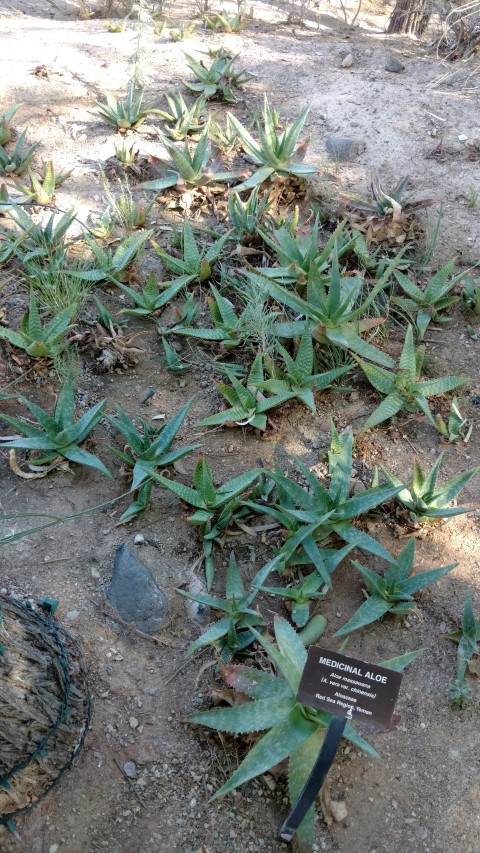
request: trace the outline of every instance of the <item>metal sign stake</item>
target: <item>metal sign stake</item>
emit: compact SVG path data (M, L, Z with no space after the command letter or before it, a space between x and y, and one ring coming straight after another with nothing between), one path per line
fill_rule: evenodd
M319 754L297 802L279 830L278 839L285 842L290 842L309 809L313 804L323 784L334 759L347 722L347 718L333 715L331 719Z

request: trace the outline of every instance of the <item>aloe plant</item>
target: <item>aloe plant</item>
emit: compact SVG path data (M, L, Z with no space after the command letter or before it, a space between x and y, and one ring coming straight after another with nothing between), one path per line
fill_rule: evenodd
M23 185L17 180L16 185L23 193L30 196L38 205L46 205L51 204L54 198L56 188L62 184L69 176L73 170L56 172L53 161L42 162L42 173L39 179L28 167L29 185Z
M443 316L442 312L458 301L459 297L454 295L449 295L463 277L463 273L453 275L455 266L453 261L450 261L434 275L423 289L402 272L395 270L395 276L407 297L394 297L393 302L397 304L410 316L415 316L415 324L418 331L418 341L422 341L430 321L439 324L449 322L450 318Z
M131 298L136 307L122 309L120 313L127 316L141 317L156 316L161 313L162 309L192 280L192 276L182 276L174 281L162 282L160 288L153 273L148 278L145 286L140 292L117 280L117 286L127 295Z
M246 180L235 188L239 192L251 188L262 183L268 179L272 180L278 176L285 177L293 176L306 179L316 177L319 173L319 169L302 163L307 147L306 143L297 146L298 139L309 112L310 108L306 107L292 125L288 126L280 133L277 129L278 123L277 118L268 103L266 96L264 96L263 119L263 126L257 120L257 127L259 142L256 142L248 131L235 116L230 115L230 119L240 138L244 151L259 168Z
M227 369L225 372L231 384L230 386L220 381L216 381L217 388L229 404L229 408L223 410L203 419L198 425L203 426L214 426L227 424L241 426L251 426L262 431L266 429L267 423L267 412L294 397L295 393L291 390L283 388L278 392L274 392L270 396L266 396L261 389L264 381L264 372L262 355L258 354L253 363L244 386L237 378L233 372Z
M233 553L231 553L226 578L226 594L224 599L200 594L196 594L179 589L180 593L191 600L201 603L225 614L222 618L213 624L195 641L189 647L186 653L191 654L207 645L211 645L219 649L221 659L225 661L246 648L256 639L250 628L262 628L266 624L264 619L259 612L251 607L258 590L254 589L247 593Z
M339 367L322 373L315 372L313 343L309 328L305 328L299 343L295 358L292 358L284 347L278 342L277 351L281 356L286 368L282 371L270 356L265 356L265 366L271 377L259 383L258 388L271 394L278 394L289 392L312 411L316 414L314 392L325 389L350 370L350 366Z
M162 337L162 344L164 349L167 366L170 371L176 375L180 375L190 370L190 364L185 364L179 357L176 351L169 344L165 337Z
M335 636L344 636L369 624L381 618L387 613L407 613L417 608L413 597L415 593L454 569L459 564L456 563L412 575L415 547L415 540L412 536L407 542L398 556L392 561L383 577L370 569L361 565L355 561L351 561L353 566L358 569L366 580L368 597L349 621L336 632Z
M221 236L208 248L200 249L194 236L189 220L185 218L181 235L181 249L182 255L179 259L169 254L153 240L151 242L158 256L166 267L176 275L183 276L187 275L200 282L207 280L211 276L213 264L220 256L225 245L230 236L228 232Z
M392 417L403 409L409 412L422 411L432 426L436 429L436 424L428 404L428 398L449 392L469 381L467 377L449 376L428 380L420 380L423 363L424 352L422 348L415 349L412 325L408 324L404 343L397 370L393 373L377 365L368 363L354 354L354 358L361 367L371 385L386 397L369 417L362 428L362 433Z
M187 445L172 451L171 446L193 402L193 398L172 417L158 428L153 428L143 419L139 418L139 427L128 417L119 404L115 404L117 418L107 415L106 418L115 430L121 434L127 443L125 449L121 451L111 446L109 448L112 453L123 462L127 470L132 469L131 491L137 493L134 500L120 518L120 522L126 522L146 509L150 500L153 482L151 475L159 469L163 470L194 450L200 448L199 444Z
M236 99L233 89L239 88L252 77L244 70L238 71L233 68L239 55L231 57L223 53L214 59L208 70L201 62L197 62L192 56L185 54L188 66L197 79L193 83L184 81L184 85L193 92L200 94L206 99L220 98L228 103L234 103Z
M244 15L240 12L230 17L228 15L224 10L221 13L217 13L212 17L205 15L204 18L208 28L217 31L221 31L227 33L235 33L240 32L248 26L250 22L249 19L245 19Z
M68 244L63 240L76 217L76 211L74 207L65 212L55 224L56 216L53 212L44 226L37 224L19 205L14 204L9 213L10 217L20 229L24 237L21 244L21 252L17 252L23 263L36 259L48 258L61 247L66 250Z
M11 129L10 125L13 117L19 109L20 109L25 105L22 103L14 105L0 114L0 146L4 146L11 138Z
M452 707L459 709L466 707L471 701L471 690L465 679L466 670L470 668L470 664L474 655L480 655L478 643L480 636L480 620L476 620L473 612L471 590L467 589L465 600L464 611L460 630L444 635L458 644L456 660L456 679L449 684L449 699Z
M53 415L49 415L46 411L24 397L19 398L37 421L38 426L31 422L2 413L1 417L19 433L26 437L5 440L0 438L2 447L27 449L33 452L32 460L37 465L47 465L61 456L71 462L91 467L110 477L110 472L97 456L87 451L81 446L104 415L106 400L102 400L83 415L78 421L74 422L74 412L75 408L73 375L70 371L59 394Z
M269 199L268 193L263 195L259 198L260 187L256 186L251 192L248 198L244 202L236 191L229 192L228 199L228 213L233 232L236 238L241 245L248 245L258 239L259 235L259 228L270 208L272 203Z
M448 506L460 492L479 471L480 467L475 467L457 475L440 487L436 487L436 480L444 454L442 451L437 457L429 472L425 475L415 459L411 486L402 488L395 497L409 511L410 517L416 523L427 523L432 519L446 518L473 511L471 509L460 507L454 507ZM382 465L381 468L390 486L400 486L401 482Z
M217 183L231 182L238 177L238 173L215 171L215 165L211 160L211 146L208 139L209 127L207 123L196 145L192 155L187 138L182 147L162 136L162 142L171 159L164 177L145 182L141 185L144 189L161 190L173 187L183 188L188 187L201 187Z
M30 356L34 358L46 358L53 359L60 355L67 345L66 336L67 332L72 329L71 320L78 307L74 304L64 309L46 323L42 324L33 288L30 288L29 310L21 319L18 332L6 327L0 326L0 339L7 340L10 344L23 350Z
M353 235L344 235L345 220L339 224L321 251L318 246L319 236L319 218L318 213L308 234L295 234L291 226L283 226L275 230L271 234L263 229L259 229L259 233L264 242L276 253L279 265L268 268L262 268L258 272L281 283L301 287L306 285L309 275L328 274L332 259L335 252L338 260L354 248L357 238ZM347 238L341 242L342 235Z
M213 582L215 569L213 555L213 543L222 539L233 520L243 518L252 512L243 507L245 493L253 494L250 488L262 473L261 469L252 469L218 487L214 486L212 472L205 458L200 456L193 475L194 489L166 478L162 475L152 472L153 479L175 494L183 502L195 508L195 512L187 519L199 528L199 532L202 539L207 587L210 591Z
M165 95L169 111L159 111L160 116L168 123L164 131L175 141L180 141L191 135L201 133L204 129L207 122L204 116L206 107L206 102L203 97L199 97L189 109L181 93L175 92L170 95Z
M310 602L324 597L325 591L319 587L324 587L324 583L318 572L313 572L303 581L287 588L283 587L272 587L260 586L258 589L271 595L277 595L288 600L291 604L291 612L292 620L299 628L303 628L307 624L310 614Z
M298 702L296 696L307 656L302 640L284 619L275 616L275 632L276 646L252 629L276 670L276 675L250 666L233 665L222 668L222 675L228 686L247 696L253 701L228 708L221 707L191 715L188 722L235 734L258 732L267 732L256 742L240 765L213 798L221 797L288 758L288 772L289 794L292 807L299 798L321 748L324 736L332 715L324 711L311 708ZM312 849L314 838L314 807L312 807L300 825L296 837L300 849L306 853ZM379 758L378 754L347 722L343 737L372 758ZM384 662L379 665L400 672L422 652L418 650Z
M25 143L26 129L20 135L12 152L8 153L2 145L0 145L0 173L6 174L19 175L23 174L28 168L32 158L40 143L35 143L25 149Z
M271 567L281 571L293 564L313 564L325 584L332 587L331 572L326 564L325 555L320 546L325 545L331 535L335 534L346 543L347 549L342 556L346 555L349 547L358 547L389 562L392 558L388 551L372 537L352 523L355 519L390 499L401 490L402 486L374 486L349 498L352 468L352 455L353 437L351 432L340 436L331 422L332 448L330 453L331 471L330 482L327 488L299 459L295 459L296 466L306 481L308 490L285 475L277 468L268 474L276 485L276 499L254 504L247 500L246 505L255 511L271 516L285 532L285 541L271 562Z
M116 249L112 254L102 249L94 239L87 235L85 239L92 252L92 262L90 268L79 274L79 277L92 282L109 281L116 284L127 275L126 271L131 264L140 249L151 236L153 232L148 230L127 236L120 240Z
M342 277L340 273L337 249L334 245L331 267L328 276L328 293L325 284L325 277L319 275L316 269L311 269L307 279L306 300L290 289L267 277L262 277L255 273L249 273L248 277L252 279L280 304L286 306L305 319L286 322L277 324L276 331L279 336L290 337L303 334L305 326L310 327L313 338L322 344L326 344L353 352L379 364L390 367L395 364L388 355L363 339L361 335L377 327L386 321L386 317L361 318L387 283L400 258L402 253L392 260L365 299L360 298L363 281L359 276Z
M412 200L410 196L405 196L405 192L409 179L409 175L398 181L395 187L387 192L382 189L378 178L372 179L371 186L371 196L368 197L353 193L341 193L342 200L353 210L351 218L357 228L365 233L367 243L379 243L391 240L401 244L405 241L412 227L415 215L420 209L428 207L434 203L434 199Z
M466 275L464 278L461 294L464 305L478 315L480 314L480 279L474 279L472 275Z
M118 161L128 167L132 165L138 153L138 146L134 143L128 144L124 138L118 143L114 142L115 156Z
M435 422L438 432L449 442L453 442L461 436L463 428L467 425L467 418L464 418L459 409L458 399L454 397L451 402L449 415L447 424L439 412L435 418ZM468 441L468 431L464 440Z
M142 89L130 82L128 87L126 96L123 100L110 94L105 94L106 104L96 101L100 114L105 121L112 126L122 132L139 127L149 115L157 113L156 102L149 102L143 103L144 93Z

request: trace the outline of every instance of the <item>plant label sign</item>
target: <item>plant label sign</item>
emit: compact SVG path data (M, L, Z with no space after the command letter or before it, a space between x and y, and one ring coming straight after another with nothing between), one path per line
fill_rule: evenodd
M403 675L392 670L321 648L311 646L308 651L308 655L296 698L302 703L334 714L372 726L381 731L389 729L391 722Z

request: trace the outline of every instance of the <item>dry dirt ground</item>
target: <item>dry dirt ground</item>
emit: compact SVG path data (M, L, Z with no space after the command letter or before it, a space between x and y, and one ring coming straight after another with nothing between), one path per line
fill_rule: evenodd
M93 725L85 748L71 772L37 809L17 822L22 842L0 831L1 853L23 850L34 853L194 853L204 844L212 853L284 850L273 838L288 805L283 779L271 790L264 780L254 781L220 803L208 804L209 796L228 777L242 751L242 741L223 741L182 721L190 711L210 706L212 667L199 675L201 666L212 658L209 651L186 663L184 650L201 629L189 619L176 588L187 580L199 546L171 493L157 490L150 510L128 527L117 527L118 505L2 548L1 587L13 595L60 598L58 617L83 643L94 695ZM335 174L342 187L365 187L373 169L386 185L409 173L417 197L436 197L444 208L434 262L450 257L478 260L479 212L467 205L470 189L480 189L478 170L468 143L480 138L478 96L461 94L456 87L427 88L446 69L417 42L384 37L375 16L365 17L360 28L348 31L326 10L320 29L285 26L286 10L254 2L255 22L240 35L208 35L200 27L181 45L164 36L153 39L145 72L148 99L178 88L186 73L182 50L204 58L209 44L226 44L256 76L244 89L235 114L246 121L265 93L291 119L310 102L311 157ZM374 662L423 646L426 651L405 675L397 709L402 719L396 732L371 738L383 758L377 764L354 749L342 748L331 775L332 794L347 803L348 818L329 827L318 817L316 850L363 853L397 850L401 853L479 853L479 689L473 684L474 703L461 713L449 709L447 687L454 674L455 648L440 636L458 624L467 587L472 587L475 609L480 614L479 514L471 512L417 539L417 567L460 563L457 569L418 597L420 610L408 620L392 617L352 636L348 652ZM75 2L0 1L1 108L24 101L14 125L42 144L39 154L75 171L57 193L57 204L64 209L76 202L81 220L104 209L98 166L114 154L113 135L95 112L94 102L106 92L123 93L128 75L126 61L132 50L132 29L113 35L100 19L78 20ZM195 393L195 401L180 438L201 441L219 482L263 461L267 465L297 453L307 465L317 465L328 446L328 419L332 415L338 428L358 428L375 404L375 394L358 378L358 392L325 394L316 417L296 404L276 417L277 430L263 440L242 429L204 432L195 425L217 405L211 374L201 363L180 381L165 370L158 338L150 326L138 324L144 353L130 372L99 375L86 363L80 377L79 403L89 407L106 395L110 412L119 400L130 415L173 413ZM122 541L136 549L170 599L170 620L156 642L141 638L118 622L106 599L115 550ZM86 469L33 482L17 479L2 452L1 501L4 512L44 510L63 516L109 500L126 487L118 473L113 482ZM446 447L443 477L479 463L479 341L465 332L470 319L457 307L450 326L428 334L434 374L463 373L473 378L460 403L473 426L471 440ZM382 462L407 479L415 455L427 464L442 447L439 437L417 417L405 417L395 426L377 429L356 461L358 476L368 482L376 462ZM362 602L361 578L346 565L337 572L336 594L321 607L329 622L324 644L335 649L333 634ZM328 162L323 143L332 132L353 136L365 142L365 150L347 166ZM245 535L235 545L241 569L250 578L262 563L262 546ZM371 520L383 543L398 553L402 531L392 517ZM55 383L23 383L20 389L46 406L55 402ZM11 280L3 297L7 309L15 317L25 301ZM105 425L97 430L96 452L107 461L110 435ZM478 505L478 481L473 480L461 498L466 505ZM392 75L383 69L391 54L403 60L405 72ZM141 149L154 154L158 144L145 128L139 138ZM121 769L127 759L137 765L137 778L127 781ZM438 206L426 218L427 244L434 230ZM14 377L10 360L2 360L3 385ZM149 386L156 392L147 409L139 406ZM341 68L342 58L351 51L355 60L350 68ZM132 544L139 531L146 538L143 547ZM186 17L192 10L175 8L175 17ZM121 304L117 295L106 297L116 309ZM394 333L387 347L399 351Z

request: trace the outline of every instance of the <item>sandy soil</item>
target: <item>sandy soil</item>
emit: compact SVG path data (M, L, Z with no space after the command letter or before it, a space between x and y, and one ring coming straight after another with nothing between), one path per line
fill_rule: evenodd
M263 779L255 781L222 802L208 803L209 797L228 776L242 753L242 741L221 740L182 721L189 712L210 705L212 667L200 672L211 652L185 663L184 650L201 629L188 618L176 587L187 581L198 552L197 541L172 495L157 491L149 511L126 528L115 524L126 503L13 543L2 550L1 586L13 595L60 598L59 619L82 640L95 700L92 730L77 765L39 807L18 822L21 844L7 832L0 833L1 853L22 849L32 853L194 853L204 844L212 853L284 850L272 839L288 804L282 778L272 791ZM467 205L470 189L479 187L478 168L468 144L480 139L477 96L468 97L453 87L427 88L445 69L417 42L383 36L379 17L366 17L360 29L346 30L327 9L318 31L285 25L285 10L254 2L255 21L244 33L229 36L209 35L199 28L181 45L162 37L152 39L146 73L147 98L156 98L179 86L186 73L182 50L204 58L209 44L226 44L255 76L244 90L234 113L247 122L265 92L289 119L310 102L311 158L335 174L341 187L365 188L374 170L386 185L409 173L416 196L438 198L444 212L434 258L437 265L447 257L478 260L480 213ZM479 850L478 689L473 685L474 703L461 713L451 711L446 697L454 673L456 649L440 635L458 625L467 586L472 587L477 616L480 612L478 511L418 537L417 564L423 568L458 561L457 569L418 597L419 611L408 620L391 618L351 637L349 654L376 661L422 646L426 652L405 676L398 706L401 721L396 733L371 738L383 761L375 763L351 748L343 748L332 772L332 794L347 803L348 818L329 827L318 817L317 850L363 853L397 850L401 853L475 853ZM62 210L76 202L81 220L104 209L98 166L114 154L113 135L95 112L94 101L107 92L124 92L133 32L109 33L101 19L79 20L74 2L0 2L1 106L25 102L14 123L18 130L28 127L28 139L42 141L38 156L75 171L56 195ZM274 419L278 430L261 441L246 430L204 432L194 425L213 410L216 399L210 372L201 364L180 381L164 370L159 339L150 326L136 323L145 352L131 371L102 376L85 364L78 391L82 406L91 406L106 395L110 412L119 400L130 415L141 414L140 403L150 385L156 393L145 413L171 415L193 395L197 396L179 437L202 441L218 482L262 462L268 466L294 452L313 467L328 446L328 418L333 415L338 428L363 422L376 397L362 382L348 397L332 391L324 397L317 417L295 405ZM170 620L158 641L143 639L119 624L106 599L115 550L122 541L136 548L170 598ZM73 513L121 494L126 485L118 474L113 483L84 469L32 482L17 479L2 452L1 504L4 511L32 511L47 507L51 513ZM445 478L480 462L478 442L479 344L465 333L470 320L457 307L450 325L428 336L435 374L461 373L473 377L460 405L474 425L470 442L447 446L443 471ZM407 478L414 455L428 462L442 447L439 437L419 419L411 416L392 428L377 429L355 465L367 483L378 460ZM334 633L362 602L361 581L346 565L338 571L336 594L321 607L329 622L324 644L335 649ZM323 144L332 132L364 140L366 148L353 163L338 165L329 161ZM246 536L238 539L237 558L247 578L262 565L263 546ZM375 534L394 552L402 547L395 518L374 518ZM23 384L21 389L43 405L54 404L55 384ZM8 313L18 314L19 295L10 277L3 297ZM147 126L139 136L141 151L154 156L160 146ZM105 424L96 431L96 451L104 460L112 437ZM479 487L474 479L462 495L464 504L476 506ZM383 69L389 56L400 57L406 69L399 75ZM436 205L425 220L427 245L431 239L439 209ZM137 764L137 777L129 783L121 769L127 759ZM2 386L14 377L10 360L1 359ZM347 52L353 52L354 64L345 70L340 63ZM132 544L138 531L147 539L143 547ZM185 18L192 9L176 9L176 16ZM399 350L394 332L387 346ZM109 296L111 306L120 307L118 296ZM133 715L140 724L133 730L128 721Z

